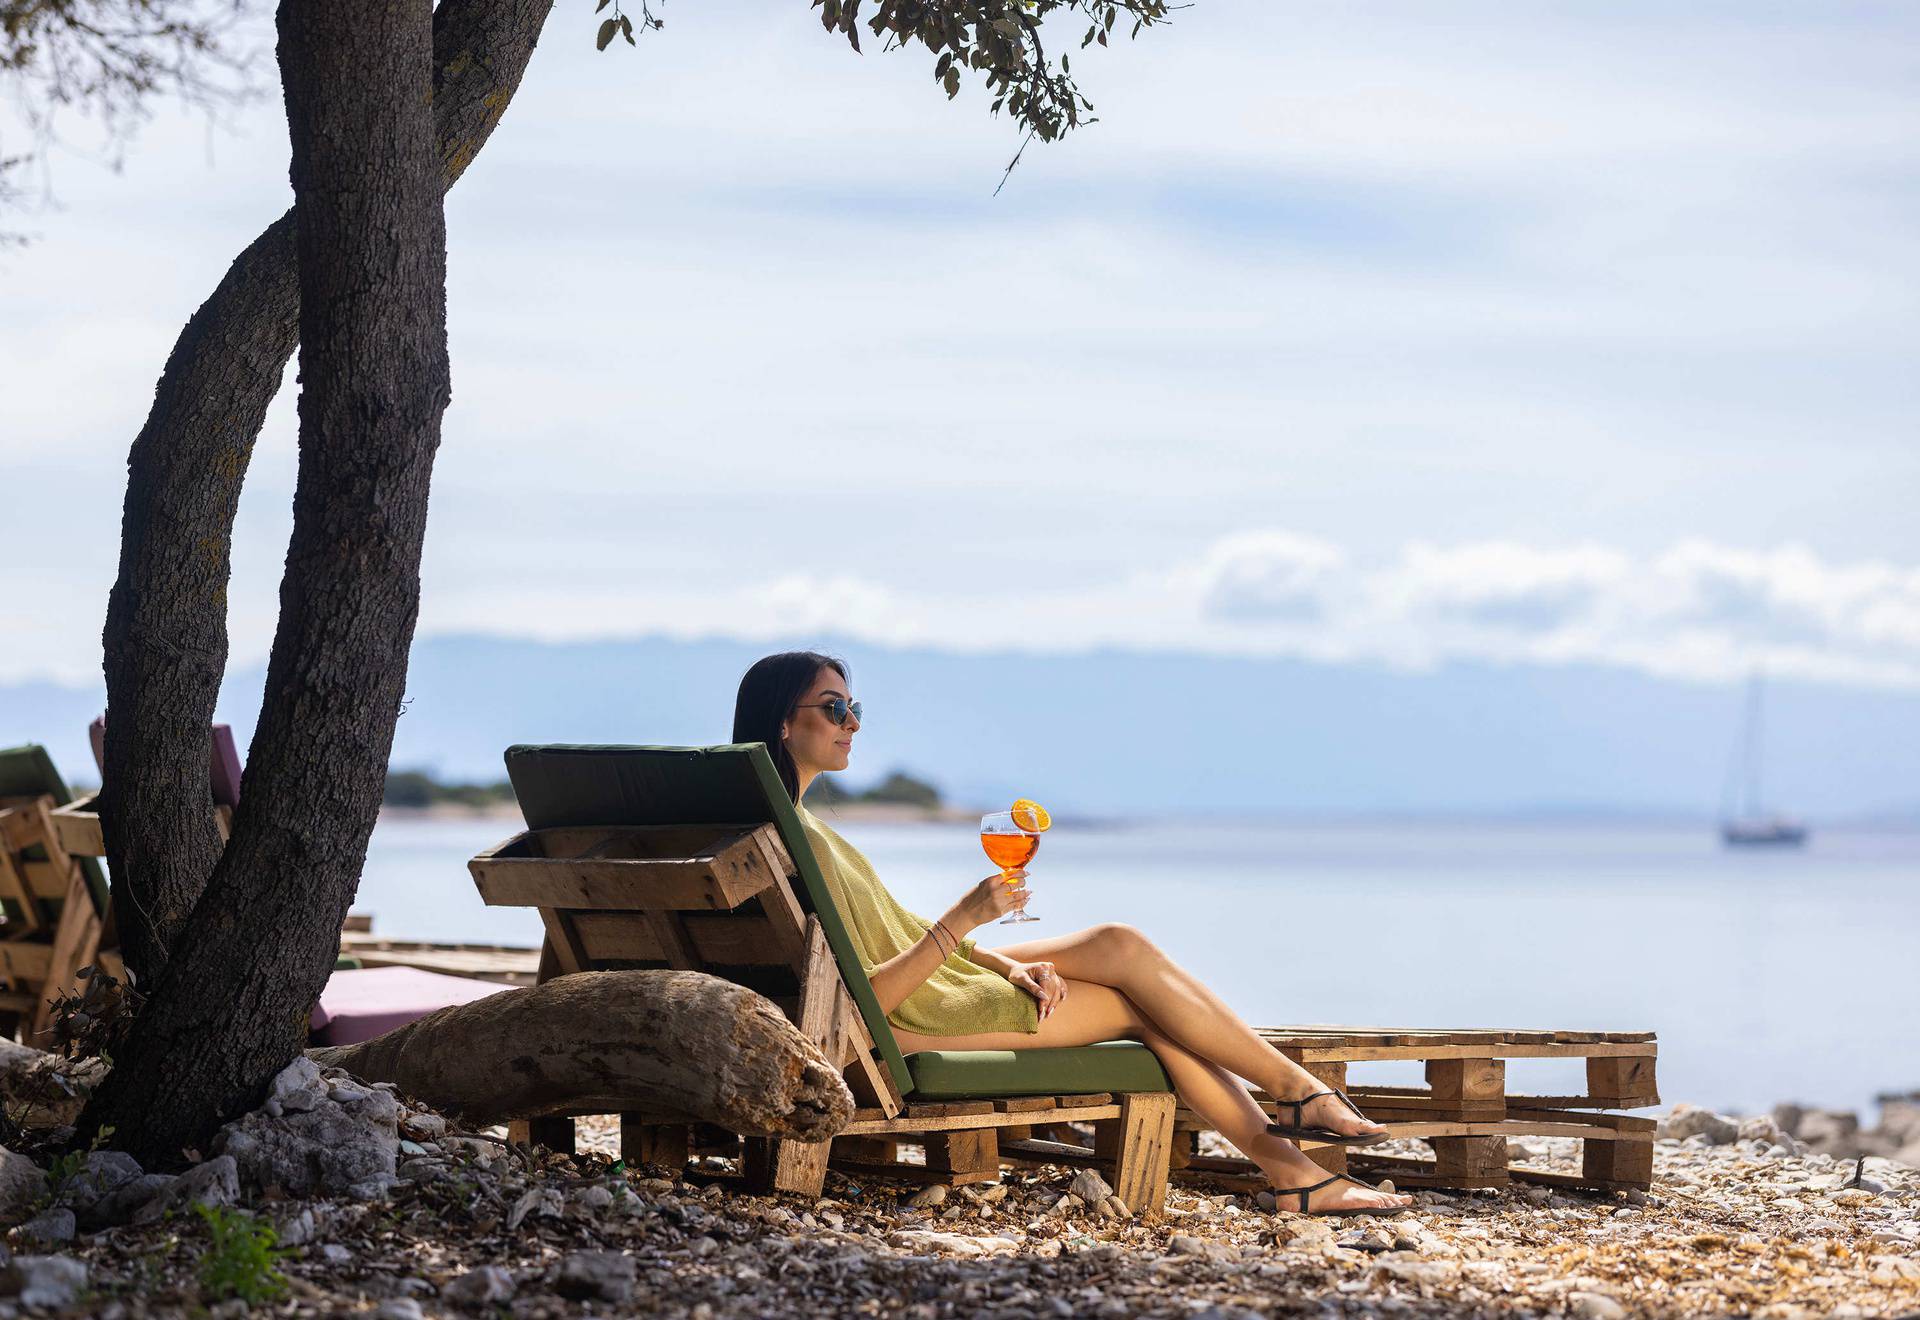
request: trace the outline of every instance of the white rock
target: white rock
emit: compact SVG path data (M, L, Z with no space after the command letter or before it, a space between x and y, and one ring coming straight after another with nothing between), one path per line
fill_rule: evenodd
M66 1256L16 1256L0 1276L0 1292L18 1296L21 1306L54 1310L70 1306L88 1282L88 1267L81 1261Z
M1726 1145L1740 1137L1740 1127L1732 1121L1707 1109L1687 1104L1677 1104L1669 1114L1659 1120L1656 1134L1661 1137L1687 1138L1704 1137L1706 1145Z
M419 1302L409 1297L388 1300L380 1305L373 1313L373 1320L424 1320L424 1313Z
M1583 1291L1570 1293L1567 1298L1568 1307L1572 1315L1582 1320L1624 1320L1627 1314L1626 1308L1614 1298L1598 1292Z
M905 1202L911 1208L934 1208L944 1205L949 1195L949 1189L946 1184L934 1183L920 1189Z

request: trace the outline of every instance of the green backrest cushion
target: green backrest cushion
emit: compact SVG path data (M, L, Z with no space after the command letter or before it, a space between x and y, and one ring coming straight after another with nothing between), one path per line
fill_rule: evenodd
M705 747L515 745L505 752L506 768L528 828L774 824L800 875L804 905L817 915L844 980L897 1086L906 1094L914 1083L828 890L796 812L762 743Z
M59 774L45 748L37 744L28 744L0 751L0 797L51 796L55 806L63 806L73 801L73 795ZM104 917L110 906L110 893L104 873L94 858L78 856L75 861L79 864L98 913Z

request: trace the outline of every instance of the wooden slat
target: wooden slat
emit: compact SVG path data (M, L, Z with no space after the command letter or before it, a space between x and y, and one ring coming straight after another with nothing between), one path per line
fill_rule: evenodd
M840 1135L904 1135L912 1133L1031 1125L1031 1115L993 1112L990 1104L986 1113L939 1115L914 1115L914 1109L924 1109L930 1106L910 1106L905 1114L889 1119L869 1111L856 1111L856 1118L843 1128ZM1048 1116L1054 1122L1095 1122L1119 1117L1120 1109L1116 1103L1086 1106L1061 1106Z
M102 822L98 812L98 794L89 794L50 812L51 826L62 847L71 855L91 857L105 857L105 851Z
M588 970L591 965L583 945L568 913L543 906L539 911L547 930L547 947L555 958L559 974L574 974Z
M660 946L668 966L676 970L691 971L701 969L707 963L702 951L696 950L687 928L677 912L651 909L639 914ZM727 920L726 925L733 926L739 923Z
M0 898L11 899L17 911L17 930L13 928L16 922L9 922L6 933L9 938L21 934L30 934L41 930L44 925L36 900L13 852L8 847L0 847Z
M22 859L17 863L28 890L38 898L46 900L63 899L67 889L68 872L52 862L27 860Z
M44 828L41 808L52 809L52 798L47 795L0 798L0 838L7 850L16 853L40 843Z
M536 831L469 860L469 870L485 903L497 906L547 906L573 909L715 911L730 910L774 882L764 849L752 834L735 830L731 836L716 841L709 851L690 857L623 857L611 855L629 843L635 853L654 846L668 831L639 831L610 840L605 830L593 832L592 857L541 856L550 836L566 835L572 842L586 842L583 831ZM651 841L634 842L651 833Z
M1496 1058L1571 1058L1656 1057L1657 1043L1623 1043L1599 1042L1593 1043L1428 1045L1406 1046L1309 1046L1302 1049L1304 1061L1343 1061L1426 1060Z
M25 983L36 985L46 980L53 955L52 945L41 941L7 940L0 942L0 978L15 986Z
M45 979L38 988L37 1002L26 1043L42 1045L52 1020L54 999L62 993L72 993L78 989L78 968L92 962L101 938L101 921L93 905L85 877L76 865L66 859L70 881L55 930Z
M1507 1112L1509 1121L1528 1122L1545 1122L1560 1126L1566 1125L1604 1127L1623 1133L1652 1133L1658 1125L1655 1119L1617 1113L1583 1112L1552 1108L1526 1108L1510 1103Z

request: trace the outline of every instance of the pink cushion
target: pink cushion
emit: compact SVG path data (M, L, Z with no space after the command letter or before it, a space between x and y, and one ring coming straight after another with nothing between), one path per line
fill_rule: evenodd
M309 1020L315 1044L341 1045L366 1040L415 1020L439 1008L470 1002L512 988L504 984L442 974L406 967L334 970Z

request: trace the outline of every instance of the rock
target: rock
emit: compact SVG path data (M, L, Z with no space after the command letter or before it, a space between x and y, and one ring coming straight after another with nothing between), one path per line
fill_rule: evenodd
M1042 1212L1042 1217L1063 1217L1075 1211L1086 1208L1086 1203L1069 1191L1063 1194Z
M447 1133L448 1127L447 1120L439 1115L429 1112L414 1112L406 1115L401 1123L402 1128L414 1139L424 1141L437 1141Z
M76 1216L70 1208L54 1207L19 1226L16 1231L25 1244L42 1247L53 1247L72 1241L77 1231Z
M132 1156L120 1151L96 1150L88 1153L80 1169L62 1184L55 1192L55 1203L84 1211L121 1187L142 1176L143 1170Z
M389 1090L352 1088L353 1098L335 1101L329 1092L349 1088L329 1087L310 1058L296 1058L273 1081L266 1105L221 1129L212 1146L215 1155L232 1155L246 1185L262 1189L276 1186L295 1196L328 1194L373 1200L394 1184L398 1152L397 1103Z
M921 1209L939 1207L947 1201L950 1192L946 1184L934 1183L923 1188L908 1199L905 1204L913 1208Z
M1771 1117L1780 1130L1791 1136L1799 1137L1799 1124L1807 1110L1802 1106L1790 1103L1784 1103L1775 1105Z
M1786 1153L1798 1153L1799 1145L1792 1133L1783 1128L1773 1116L1756 1116L1744 1120L1738 1125L1737 1134L1741 1141L1759 1141L1768 1147L1781 1146Z
M605 1210L612 1205L614 1198L612 1191L604 1185L596 1184L578 1190L568 1200L568 1210L578 1215L593 1216Z
M982 1186L963 1186L959 1190L966 1199L981 1205L995 1205L1005 1200L1009 1193L1009 1187L1003 1183L995 1183Z
M1089 1169L1081 1169L1074 1177L1069 1187L1070 1193L1079 1198L1086 1206L1097 1206L1113 1193L1113 1189L1096 1171Z
M886 1240L889 1245L914 1254L943 1254L961 1256L981 1256L1019 1246L1013 1240L1002 1237L977 1238L958 1234L924 1230L901 1230L890 1234Z
M1171 1237L1168 1244L1169 1250L1174 1254L1204 1256L1208 1254L1206 1243L1198 1237L1182 1234Z
M1106 1217L1118 1220L1125 1220L1132 1217L1132 1212L1125 1202L1115 1194L1111 1194L1101 1203L1100 1211Z
M1394 1239L1386 1231L1376 1228L1364 1228L1350 1230L1335 1237L1335 1245L1346 1249L1372 1253L1385 1252L1393 1249Z
M1441 1262L1401 1258L1398 1254L1383 1256L1374 1263L1375 1270L1404 1281L1420 1284L1438 1284L1451 1278L1458 1267Z
M1568 1294L1567 1301L1569 1312L1580 1320L1625 1320L1627 1309L1615 1299L1602 1293L1582 1291Z
M688 1245L689 1252L696 1258L703 1258L716 1254L719 1250L719 1243L711 1236L703 1235L693 1239Z
M341 1244L327 1243L318 1246L316 1254L322 1260L331 1265L342 1266L350 1264L354 1258L351 1250Z
M80 1213L79 1225L88 1231L95 1231L128 1223L140 1208L172 1187L178 1179L171 1174L144 1174L118 1188Z
M561 1218L565 1211L565 1204L562 1194L557 1188L541 1186L528 1189L518 1200L509 1212L505 1225L508 1230L517 1229L524 1220L530 1216Z
M214 1206L231 1206L238 1203L240 1194L238 1164L232 1155L221 1155L201 1163L171 1182L167 1188L147 1200L132 1212L131 1221L137 1225L155 1223L171 1210L186 1210L195 1205Z
M0 1294L17 1295L22 1306L56 1310L72 1305L88 1280L88 1267L81 1261L65 1256L15 1256L0 1277Z
M1671 1112L1660 1120L1656 1132L1656 1137L1683 1139L1703 1135L1709 1145L1726 1145L1739 1138L1739 1128L1735 1123L1707 1109L1685 1104L1677 1104Z
M1798 1140L1815 1149L1828 1154L1850 1156L1860 1147L1858 1116L1849 1111L1825 1110L1809 1110L1802 1115L1795 1134Z
M607 1250L587 1250L570 1253L561 1263L554 1285L555 1291L569 1299L579 1301L597 1300L615 1303L626 1302L633 1290L637 1272L633 1260L622 1252Z
M511 1300L516 1289L512 1275L503 1267L489 1265L475 1268L448 1282L441 1291L441 1300L451 1305L476 1309L488 1307Z
M0 1216L12 1217L22 1212L47 1193L48 1186L47 1174L28 1157L0 1145Z
M1263 1190L1256 1194L1255 1203L1260 1210L1270 1213L1274 1211L1277 1205L1277 1199L1271 1190Z
M419 1302L410 1297L391 1299L381 1304L373 1313L373 1320L424 1320L424 1313Z

